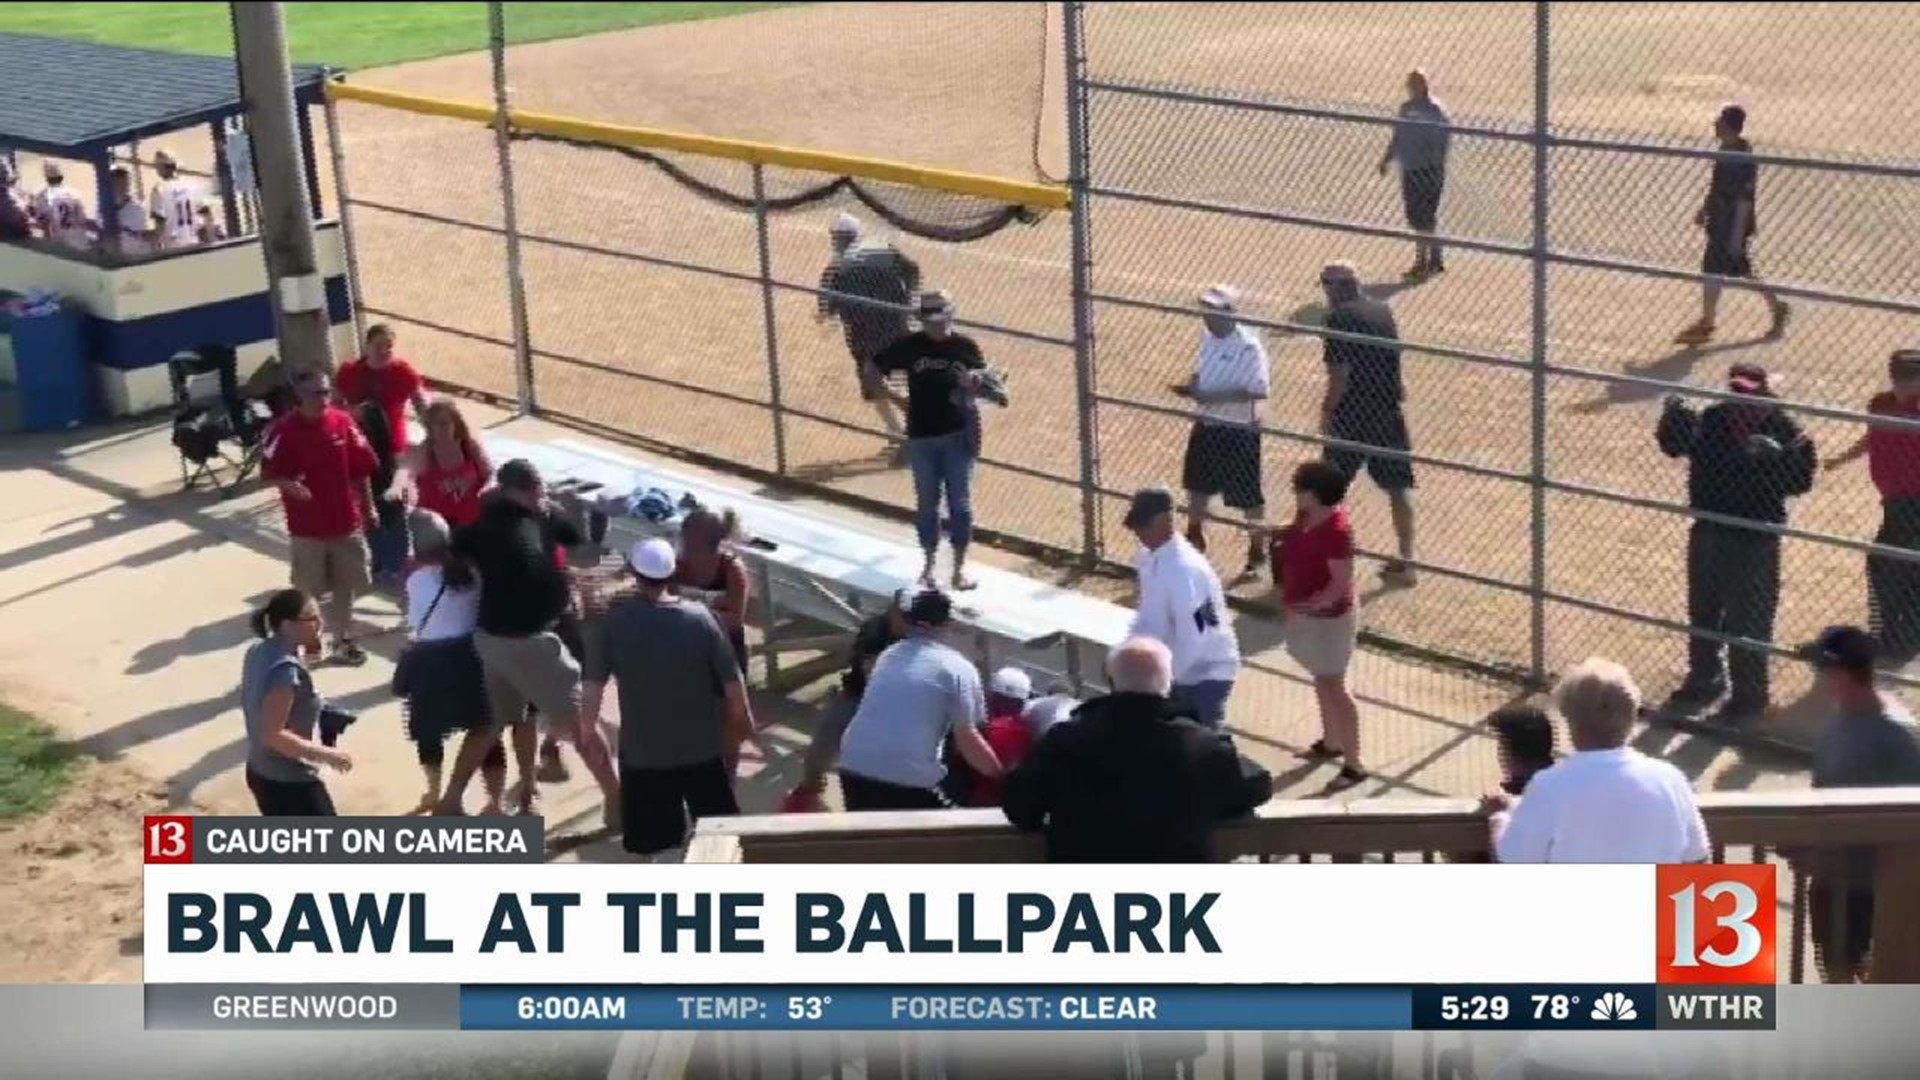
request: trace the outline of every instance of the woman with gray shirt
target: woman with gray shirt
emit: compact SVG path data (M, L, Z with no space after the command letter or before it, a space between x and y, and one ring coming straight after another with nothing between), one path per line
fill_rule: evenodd
M315 767L322 763L344 773L351 768L351 757L316 740L323 703L302 655L319 653L324 627L315 601L300 589L285 589L275 594L253 618L253 630L262 639L249 648L244 661L241 693L247 744L246 781L263 816L335 816L333 802Z

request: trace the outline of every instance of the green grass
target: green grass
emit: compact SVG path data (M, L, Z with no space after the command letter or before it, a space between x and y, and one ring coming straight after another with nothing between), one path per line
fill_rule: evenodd
M373 3L287 2L289 51L297 63L322 63L355 70L421 58L486 49L488 38L486 4L477 2ZM0 32L30 33L183 52L231 54L231 30L226 2L166 2L144 3L72 2L40 4L12 3L0 6ZM533 42L658 23L719 16L781 5L768 3L618 2L505 3L506 27L510 43Z
M49 807L64 789L71 778L77 764L78 755L69 745L59 742L48 727L0 702L0 821L39 813Z

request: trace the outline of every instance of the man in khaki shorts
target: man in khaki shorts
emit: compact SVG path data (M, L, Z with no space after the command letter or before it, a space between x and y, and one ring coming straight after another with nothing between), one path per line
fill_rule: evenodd
M497 490L489 497L477 522L456 532L451 551L472 563L480 574L482 592L474 643L484 668L491 724L489 737L466 739L449 777L438 813L457 814L465 787L487 751L508 725L522 725L529 705L538 711L540 721L555 738L575 740L584 761L603 791L607 826L619 826L619 783L596 717L583 717L581 669L556 631L557 624L572 603L572 582L555 557L556 547L574 547L584 540L570 524L550 511L541 475L530 462L516 459L501 466L496 475ZM531 811L536 789L527 767L532 756L530 743L515 749L523 772L518 802L521 812Z
M368 551L363 531L373 512L370 480L378 464L373 451L349 413L330 405L331 383L325 371L315 370L298 375L292 382L298 406L275 421L264 438L263 472L281 494L291 545L291 583L320 602L324 597L326 624L335 631L334 661L353 667L366 663L366 653L352 640L351 620L354 597L370 588Z

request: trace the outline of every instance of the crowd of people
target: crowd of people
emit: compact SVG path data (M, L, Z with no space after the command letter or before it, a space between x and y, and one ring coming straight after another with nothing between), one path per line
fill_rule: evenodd
M155 155L154 167L157 177L144 203L136 196L133 174L124 166L114 166L108 176L112 205L91 213L84 196L67 184L65 165L50 158L42 163L43 187L29 194L17 189L18 178L0 161L0 240L18 241L39 238L74 250L103 250L133 256L212 243L226 239L226 229L215 216L199 185L181 173L177 161L163 150Z

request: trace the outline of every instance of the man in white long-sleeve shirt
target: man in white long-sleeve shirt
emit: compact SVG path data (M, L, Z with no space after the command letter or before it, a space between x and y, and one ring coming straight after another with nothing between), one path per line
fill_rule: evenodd
M1123 524L1141 540L1142 548L1135 560L1140 579L1138 609L1128 636L1155 638L1171 651L1174 683L1170 696L1208 726L1221 727L1240 661L1237 639L1227 621L1224 593L1216 572L1204 556L1176 532L1173 520L1175 499L1166 488L1135 491Z

